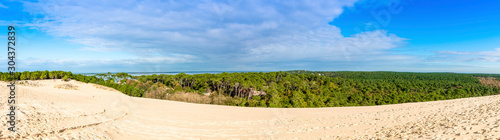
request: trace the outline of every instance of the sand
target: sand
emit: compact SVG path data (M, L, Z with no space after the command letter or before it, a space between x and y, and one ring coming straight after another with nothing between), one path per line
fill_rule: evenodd
M22 85L18 85L16 101L19 111L16 111L18 132L14 134L7 130L7 116L2 114L2 124L0 138L45 139L166 139L372 139L446 139L450 138L465 139L500 139L500 133L500 99L500 95L440 101L361 107L303 108L256 108L210 105L132 97L127 96L115 90L93 84L88 84L75 81L66 82L59 80L38 80ZM9 111L7 101L8 90L5 82L0 84L1 95L0 108L6 115ZM61 88L60 84L71 84L72 88Z

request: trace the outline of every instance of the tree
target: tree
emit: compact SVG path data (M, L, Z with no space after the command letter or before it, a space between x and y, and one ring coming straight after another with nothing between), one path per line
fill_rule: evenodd
M20 80L27 80L28 78L24 73L24 71L21 75Z
M269 105L269 107L283 107L282 103L281 103L282 101L280 95L276 89L273 88L268 90L267 91L268 96L270 96Z
M291 102L293 106L293 107L297 107L299 108L303 107L307 107L307 103L304 100L305 95L300 91L293 91L292 94L292 98Z
M44 72L46 71L42 72L41 71L40 78L41 80L46 79L47 79L48 75L48 72Z
M69 81L69 78L66 74L63 78L64 81Z

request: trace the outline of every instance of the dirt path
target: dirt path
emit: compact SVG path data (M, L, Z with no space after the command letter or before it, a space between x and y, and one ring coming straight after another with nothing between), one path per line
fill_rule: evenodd
M306 108L251 108L198 104L130 97L114 90L108 90L98 85L81 83L76 81L64 82L57 80L43 80L39 81L30 81L30 85L19 85L17 93L16 102L20 111L16 112L18 132L14 134L8 131L6 123L7 117L2 115L2 127L0 131L0 138L9 138L38 139L42 138L57 139L192 139L291 139L295 138L304 139L366 139L371 138L394 139L426 139L447 138L470 139L499 139L500 112L500 95L492 96L441 101L364 107ZM1 83L0 88L2 92L0 99L0 108L3 112L8 113L6 83ZM77 86L77 90L71 89L59 89L54 86L69 83Z

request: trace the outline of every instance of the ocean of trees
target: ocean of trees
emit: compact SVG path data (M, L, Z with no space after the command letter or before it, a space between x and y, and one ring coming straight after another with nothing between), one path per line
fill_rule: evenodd
M60 79L68 78L87 83L93 83L110 87L118 90L130 96L182 101L200 103L256 107L323 107L346 106L364 106L440 100L491 95L499 94L500 74L468 74L446 73L421 73L399 72L331 72L298 71L278 72L254 72L236 73L202 74L189 75L182 73L175 75L154 75L132 76L125 73L116 73L98 74L94 76L88 76L61 71L35 71L33 72L16 72L13 78L7 73L0 73L2 81L8 81L13 79L21 80ZM485 77L489 77L489 83L497 84L485 84Z

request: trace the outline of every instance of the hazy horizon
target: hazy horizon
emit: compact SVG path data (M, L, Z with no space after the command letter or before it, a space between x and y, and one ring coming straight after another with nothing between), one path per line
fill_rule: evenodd
M283 71L281 72L292 71L296 71L294 70L280 70L276 71L168 71L150 72L146 72L134 71L136 72L128 71L130 72L125 71L121 71L109 72L114 74L119 73L145 73L149 74L160 73L177 73L175 74L182 73L187 73L185 74L191 73L196 74L211 73L215 73L230 72L228 73L237 72L276 72ZM467 74L476 74L476 73L458 72L421 72L403 71L347 71L350 72L400 72L419 73L448 73ZM107 72L73 72L71 73L78 74L92 74L105 73L109 73ZM316 71L306 70L304 71L319 72L347 72L345 71ZM500 74L500 73L477 73L478 74Z

